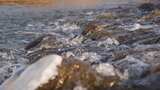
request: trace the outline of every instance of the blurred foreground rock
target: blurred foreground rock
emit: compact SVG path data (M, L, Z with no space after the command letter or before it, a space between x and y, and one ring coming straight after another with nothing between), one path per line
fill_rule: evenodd
M0 88L3 90L47 90L72 90L79 86L80 86L86 89L87 90L101 90L110 89L117 85L118 85L119 79L117 75L107 76L101 75L91 68L91 66L78 60L76 60L72 58L63 59L59 56L55 55L50 55L41 59L35 63L30 66L25 70L20 75L16 73L16 74L5 82Z

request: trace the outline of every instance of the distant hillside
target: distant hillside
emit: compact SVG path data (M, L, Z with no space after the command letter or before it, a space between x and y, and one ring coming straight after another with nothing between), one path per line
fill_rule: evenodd
M5 4L10 5L10 4L14 5L16 4L23 5L56 5L54 6L58 5L75 6L83 6L81 5L87 6L101 4L126 4L131 3L129 4L136 3L141 3L145 1L150 1L150 0L0 0L0 5L7 5ZM156 0L152 0L151 1L155 1Z
M0 0L0 4L2 5L6 5L7 3L7 5L14 4L12 5L16 4L27 5L42 5L49 4L53 4L55 0Z

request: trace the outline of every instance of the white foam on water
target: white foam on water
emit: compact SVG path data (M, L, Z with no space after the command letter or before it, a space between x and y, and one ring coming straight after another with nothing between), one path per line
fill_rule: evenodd
M121 27L129 31L133 31L141 29L150 29L154 27L156 27L156 25L142 25L138 23L135 23L132 25L123 26Z

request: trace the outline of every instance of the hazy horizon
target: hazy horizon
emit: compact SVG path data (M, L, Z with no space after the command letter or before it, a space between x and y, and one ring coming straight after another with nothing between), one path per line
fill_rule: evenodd
M50 6L61 6L59 7L64 6L77 6L75 7L82 6L82 7L85 6L83 7L90 6L94 6L106 4L122 4L133 3L137 2L135 3L140 3L144 1L147 1L145 0L0 0L0 5L38 5L47 6L45 5Z

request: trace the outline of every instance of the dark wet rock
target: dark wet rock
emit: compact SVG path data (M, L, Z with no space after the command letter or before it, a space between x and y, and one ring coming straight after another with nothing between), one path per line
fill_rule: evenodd
M159 36L155 36L155 37L146 38L146 39L138 41L137 43L140 44L159 44L160 42L160 37Z
M153 44L151 45L138 45L134 46L133 50L135 51L142 52L155 51L159 51L160 49L160 45L158 44Z
M141 29L143 30L138 30L131 32L133 31L128 32L124 32L124 33L117 36L117 40L122 44L132 44L140 41L146 40L146 42L148 41L149 44L149 40L147 40L145 39L153 38L154 36L157 37L158 36L154 31L150 30L145 30Z
M149 43L151 44L158 43L158 40L155 39L159 37L156 37L160 35L158 33L157 35L154 31L146 29L140 29L138 30L133 31L119 30L108 30L103 32L107 32L111 34L110 35L109 37L111 37L118 41L120 44L128 44L126 45L130 44L139 43L143 44L147 43L145 44ZM153 40L150 39L154 38L153 39Z
M25 48L25 50L28 50L35 47L36 46L42 41L45 36L40 36L42 37L39 37L35 40L29 43Z
M155 9L155 5L151 3L144 3L142 4L138 7L141 11L145 12L149 12L154 10Z
M113 42L115 42L115 41L119 43L118 45L121 44L155 44L159 43L159 36L160 34L159 33L155 33L157 32L151 29L153 28L149 29L143 29L139 28L139 29L133 31L125 30L122 28L114 28L113 27L117 27L113 25L112 25L108 27L101 23L91 22L87 24L83 32L82 31L82 35L88 39L95 40L106 40L106 42L111 42L107 40L112 39ZM138 27L137 25L136 29ZM112 27L111 29L110 27L111 27Z
M156 64L160 63L159 61L160 57L159 51L150 51L146 52L143 52L138 55L138 54L134 56L140 58L142 60L147 63L148 63L152 65L156 65Z
M152 74L154 75L150 75L144 78L139 80L135 80L127 82L128 84L127 85L129 86L124 86L129 88L126 90L159 90L160 89L159 84L160 86L160 75L158 74Z
M159 63L159 53L160 49L159 44L154 44L156 45L152 44L154 45L137 45L131 48L125 49L123 50L119 50L115 49L112 53L112 60L115 61L124 59L126 56L131 55L135 58L136 58L146 63L153 65L157 63Z
M156 8L156 9L160 9L160 4L158 0L156 4L155 2Z
M29 62L30 64L35 62L39 59L47 55L54 54L52 53L59 54L63 54L61 53L66 52L73 49L72 47L70 48L69 46L68 48L66 44L64 48L64 44L60 41L58 41L56 37L53 35L51 35L47 34L49 35L44 35L39 37L28 44L25 48L27 52L26 55L29 60L30 60Z
M131 56L127 56L127 57L119 61L115 62L115 65L120 71L121 72L123 73L122 78L127 79L135 79L142 78L147 72L148 74L148 72L150 69L150 65L146 63L145 63L142 61Z
M156 23L156 24L160 24L160 17L154 17L152 21Z
M128 52L122 51L115 51L117 52L113 52L113 61L124 59L127 55Z
M33 53L29 53L26 55L29 60L28 64L31 64L35 62L41 58L48 55L53 54L63 55L64 54L65 56L66 52L72 51L76 49L76 47L65 47L67 48L63 47L65 48L56 48L44 49L32 52Z
M145 15L142 17L141 16L142 20L144 20L145 22L149 22L154 23L159 25L160 23L159 19L160 15L160 10L158 9L157 9L153 11L149 14Z
M43 35L37 38L28 44L25 48L27 50L33 51L36 50L40 50L44 49L55 48L62 47L63 44L59 41L58 41L54 35L48 35L50 34L46 35Z
M124 53L126 54L124 55L131 55L136 58L144 62L154 66L155 65L159 63L160 63L159 61L160 57L159 53L160 49L159 45L139 45L129 50L121 52Z

